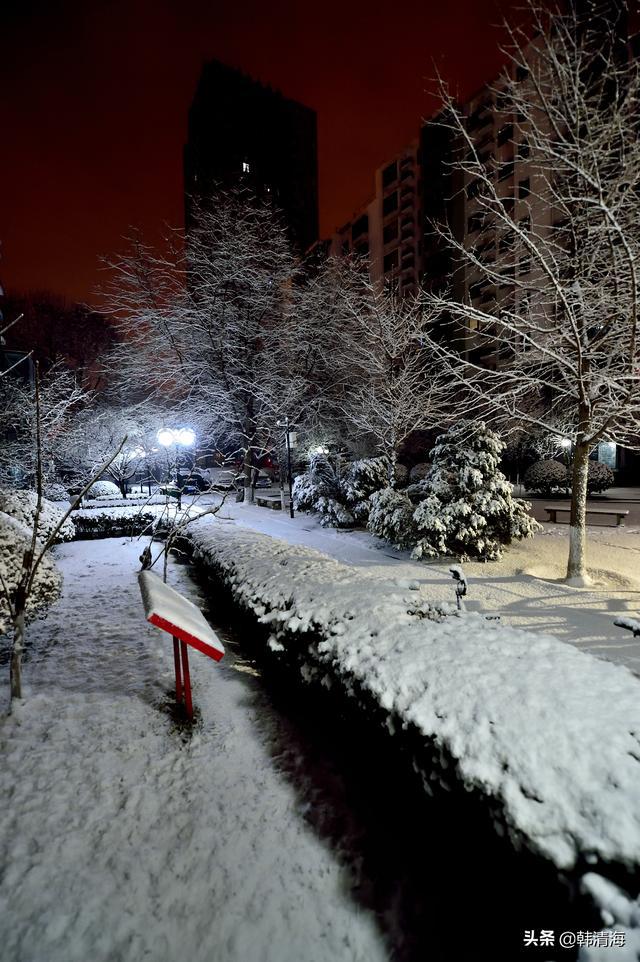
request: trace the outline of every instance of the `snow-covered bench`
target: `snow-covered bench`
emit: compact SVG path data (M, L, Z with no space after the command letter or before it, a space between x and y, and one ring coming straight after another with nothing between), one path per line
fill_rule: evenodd
M623 519L630 514L628 510L607 509L599 508L591 508L587 507L587 515L603 515L616 517L618 527L624 524ZM549 506L545 506L544 510L548 513L550 523L557 523L557 513L570 513L570 507Z
M275 497L271 496L256 496L255 499L256 504L261 507L265 507L274 510L282 510L282 504L280 496Z

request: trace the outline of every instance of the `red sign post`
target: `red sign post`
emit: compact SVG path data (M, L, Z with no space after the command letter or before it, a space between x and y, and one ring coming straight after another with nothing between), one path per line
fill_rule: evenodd
M139 573L138 578L146 619L155 626L173 635L174 661L176 684L176 700L178 704L184 703L187 716L191 721L193 715L193 711L188 654L188 646L193 647L217 661L221 660L224 655L224 648L216 634L208 624L199 608L149 570L144 570Z

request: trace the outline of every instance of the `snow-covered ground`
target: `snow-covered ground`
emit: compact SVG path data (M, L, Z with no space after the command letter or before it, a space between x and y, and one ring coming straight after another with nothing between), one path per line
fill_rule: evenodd
M582 883L600 900L607 922L626 929L628 960L640 951L640 936L633 928L640 918L640 903L608 881L611 863L636 872L640 862L640 682L624 667L606 663L550 637L503 626L473 613L439 618L421 595L418 583L389 577L389 572L343 564L302 545L295 546L216 519L204 519L193 524L190 535L198 562L225 582L239 604L270 630L269 649L297 666L303 678L333 687L337 679L346 694L364 692L373 704L387 713L389 733L400 736L409 726L441 751L441 761L422 771L426 782L449 784L453 773L469 787L498 800L507 825L562 869L583 873L585 863L594 867ZM586 949L581 959L609 958Z
M172 962L182 958L205 962L375 962L389 957L372 914L350 900L341 864L310 829L293 788L273 758L259 718L264 706L231 651L219 665L193 651L191 659L195 703L201 708L202 725L191 739L182 737L159 706L172 679L171 639L145 623L135 574L141 543L113 540L69 543L55 550L66 581L63 597L45 619L29 626L30 656L25 668L28 700L0 723L0 796L4 799L0 830L0 952L3 962L85 962L96 960ZM171 565L171 582L197 601L185 569Z
M562 582L568 551L568 526L545 524L542 532L507 549L500 561L485 564L473 562L463 565L469 580L469 592L466 602L467 610L499 615L504 624L548 633L603 658L625 665L640 675L640 641L613 624L617 616L638 617L640 613L640 528L588 527L589 565L595 576L594 587L587 589L571 588ZM278 511L226 501L220 517L288 541L313 547L340 561L377 572L382 577L416 581L425 599L438 601L454 599L453 587L447 564L410 561L408 552L398 552L363 531L340 531L321 527L313 516L298 513L293 520Z

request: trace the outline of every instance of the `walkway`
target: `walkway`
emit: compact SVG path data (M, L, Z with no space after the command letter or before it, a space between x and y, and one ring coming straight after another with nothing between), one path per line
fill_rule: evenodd
M29 626L30 656L25 666L28 699L0 727L0 795L6 800L0 830L0 940L3 962L29 959L50 962L84 962L94 959L213 962L381 962L389 957L372 913L352 901L342 864L309 825L297 792L273 753L283 751L278 716L270 710L255 680L231 649L219 665L194 652L191 659L195 701L203 722L191 739L174 728L162 706L172 678L171 639L144 623L136 578L141 544L110 540L66 544L56 550L65 578L64 595L46 619ZM186 568L171 565L171 582L198 601Z

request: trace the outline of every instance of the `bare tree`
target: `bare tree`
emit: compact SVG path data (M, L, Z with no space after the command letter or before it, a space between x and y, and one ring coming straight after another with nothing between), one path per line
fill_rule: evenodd
M352 384L342 407L345 417L359 434L365 433L373 439L378 453L387 458L393 478L400 448L412 433L432 427L441 422L444 414L443 385L439 370L441 365L424 345L427 321L422 303L416 298L400 298L393 289L382 290L367 279L364 286L364 296L350 300L351 324L339 334L348 334L343 347L346 364L346 375Z
M399 450L411 433L439 424L444 414L444 391L439 369L441 365L430 351L424 349L429 318L418 298L400 298L393 288L384 288L371 280L365 263L329 260L322 271L309 283L307 296L328 330L329 348L325 355L323 375L325 386L322 396L327 398L324 411L329 437L336 425L341 426L338 432L354 441L367 438L371 449L386 457L393 473Z
M84 488L43 540L39 540L39 524L43 506L43 465L44 437L38 365L36 364L34 399L35 416L34 421L34 434L32 438L33 458L35 464L36 504L28 546L24 551L20 571L14 583L9 585L0 571L0 590L5 598L13 628L13 640L10 665L12 699L22 697L22 658L25 642L25 622L28 603L35 586L35 580L44 559L53 546L63 525L93 482L108 468L112 460L117 457L127 438L123 440L90 478Z
M465 333L465 343L434 345L480 410L569 438L574 444L568 577L578 584L587 580L585 522L588 456L601 439L637 446L640 438L640 395L638 329L638 255L640 247L640 152L638 148L638 103L640 76L637 61L629 56L622 31L623 18L588 20L571 6L568 13L550 15L535 3L531 8L536 38L531 42L517 30L511 31L510 67L492 93L506 133L497 157L487 158L463 116L448 98L448 122L460 147L456 168L463 177L471 214L481 228L472 247L446 228L439 228L472 282L466 296L427 294L428 309L449 315ZM518 186L515 198L512 185L514 169Z
M150 400L180 407L208 423L210 434L242 452L246 493L250 488L252 469L259 455L270 446L278 419L287 415L294 421L305 402L309 357L313 350L305 327L296 316L293 286L299 273L282 224L272 208L244 192L219 192L206 207L199 207L195 221L186 236L175 231L168 240L166 254L156 253L135 238L130 254L110 261L115 278L107 294L109 309L117 315L122 340L116 349L114 370L130 384L143 385Z
M35 485L38 461L44 484L56 476L61 456L74 436L78 416L92 400L92 395L81 387L75 375L60 364L55 364L39 382L39 415L36 406L36 397L32 384L14 375L0 379L0 408L3 412L0 428L0 480L12 483L19 479ZM41 446L38 452L34 446L37 415L40 419Z

